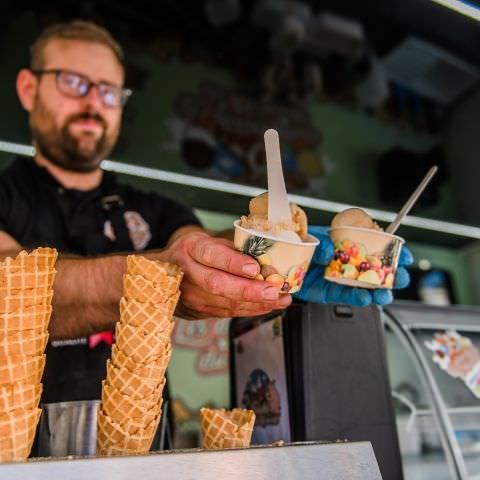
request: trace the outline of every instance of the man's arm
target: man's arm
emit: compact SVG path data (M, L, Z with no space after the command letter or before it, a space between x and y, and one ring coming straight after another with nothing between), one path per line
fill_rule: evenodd
M166 249L153 252L142 252L146 257L178 264L186 272L181 286L182 294L177 313L188 318L226 317L231 316L253 316L289 306L291 299L289 295L279 295L279 289L263 281L254 280L259 268L257 263L250 257L234 250L231 241L213 237L197 226L186 226L178 229L172 236ZM122 293L123 274L126 270L126 256L120 254L91 258L69 258L61 255L56 264L57 273L55 278L53 304L54 313L50 325L51 339L75 338L114 327L119 315L119 303ZM0 251L11 252L15 245L17 253L22 247L5 233L0 246Z
M286 308L292 300L290 295L280 293L280 289L262 280L255 279L259 272L259 265L253 258L235 250L232 241L226 238L232 238L232 231L216 233L214 238L211 233L196 226L180 227L171 237L166 249L159 254L159 259L178 264L184 272L184 278L181 287L182 293L177 310L178 315L189 319L216 317L253 316L264 314L273 310Z
M96 258L86 258L60 255L56 263L56 273L54 285L53 308L53 313L50 323L50 334L52 339L76 338L100 331L113 328L119 316L119 303L122 293L123 274L126 270L126 255L113 255ZM22 249L21 245L6 232L0 230L0 261L9 256L16 256Z
M52 339L59 339L76 338L89 335L96 332L113 329L119 317L119 304L123 291L123 275L126 270L126 255L119 254L94 258L71 258L60 256L56 264L57 273L54 281L53 313L50 323L50 334Z
M5 232L0 230L0 261L9 256L14 256L19 253L22 249L19 243L11 236Z

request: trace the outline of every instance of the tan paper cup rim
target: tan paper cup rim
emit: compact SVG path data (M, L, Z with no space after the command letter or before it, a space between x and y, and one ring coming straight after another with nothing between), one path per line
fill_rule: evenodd
M383 231L378 230L359 227L342 226L340 227L330 228L330 232L338 231L347 229L352 231L356 231L369 233L375 235L379 235L385 237L385 236L399 241L403 244L405 243L405 239L396 235L387 233Z
M317 238L309 234L308 237L309 241L302 241L298 242L289 240L281 239L272 235L267 234L263 232L245 228L240 226L240 220L236 220L233 225L237 229L246 233L250 235L254 235L269 239L273 241L280 242L297 246L302 246L309 247L316 246L321 242Z

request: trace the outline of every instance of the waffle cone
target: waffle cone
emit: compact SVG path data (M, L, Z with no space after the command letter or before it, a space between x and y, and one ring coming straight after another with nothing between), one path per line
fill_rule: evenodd
M119 324L124 325L128 325L134 329L142 331L146 335L159 335L165 337L164 342L168 342L171 336L174 327L174 323L172 317L163 315L157 315L156 317L152 317L144 322L142 325L138 325L132 324L127 321L124 321L121 316Z
M172 349L170 344L166 346L163 352L159 356L159 357L147 363L139 363L137 362L127 355L114 344L112 347L111 363L116 367L122 367L127 370L135 373L140 377L154 381L158 381L160 383L164 376L171 356Z
M166 346L170 344L172 329L172 325L165 322L159 326L159 330L149 332L139 327L132 326L121 322L117 322L116 327L116 343L119 349L129 356L135 361L141 363L145 363L160 356L165 350ZM162 326L166 330L160 330Z
M149 448L146 451L142 450L141 451L128 449L128 448L117 447L116 445L103 446L99 440L97 443L97 456L108 456L131 455L140 455L146 453Z
M124 274L124 297L128 300L135 300L139 302L149 302L155 304L162 304L168 301L169 297L176 294L178 291L179 280L175 277L168 277L166 281L161 285L158 285L142 276L138 275Z
M29 355L22 355L0 356L0 385L9 384L22 381L25 382L36 383L40 383L44 368L46 359L45 354L33 356Z
M128 274L142 276L155 284L159 289L168 289L174 291L178 290L180 284L182 279L183 273L178 265L166 262L161 262L148 259L140 255L129 255L127 258L127 270Z
M29 409L38 408L40 397L42 390L42 384L37 383L18 382L14 384L7 384L0 386L0 412L5 413L17 409Z
M27 288L14 288L6 287L0 288L0 298L2 299L7 297L14 298L29 297L36 296L34 297L46 296L52 292L51 288L47 286L39 286L41 287Z
M140 436L150 437L152 440L158 423L159 417L158 415L162 408L156 408L156 415L152 418L148 417L148 419L140 417L138 418L124 418L119 421L113 417L109 416L104 412L112 422L116 424L116 426L124 432L129 436Z
M4 461L25 460L29 455L35 434L37 424L42 410L34 407L33 409L17 409L7 413L0 414L0 461Z
M2 262L0 262L0 274L4 275L21 271L42 270L53 270L58 254L56 250L51 248L42 247L36 249L29 253L25 251L20 252L15 258L8 257Z
M203 448L211 449L234 448L244 448L249 446L255 420L255 414L253 410L239 409L234 409L229 411L224 409L212 409L202 408L200 411L202 438L203 438Z
M154 380L145 379L126 369L116 367L109 361L107 361L107 380L109 384L113 386L123 394L131 397L135 399L140 399L151 396L159 392L161 384Z
M43 305L34 305L18 311L0 314L0 336L8 334L9 332L25 330L47 331L52 311L52 307Z
M7 290L8 291L15 289L19 289L40 288L42 287L52 289L56 271L53 269L40 270L36 269L24 271L22 270L11 272L2 273L1 266L0 268L0 292Z
M8 313L26 309L33 306L50 306L52 301L53 293L51 290L46 290L42 288L37 289L29 289L21 291L15 295L10 295L0 298L0 313Z
M120 317L124 323L128 323L132 325L139 326L146 328L150 328L150 322L155 321L158 317L170 319L172 318L181 292L177 292L168 298L165 303L156 304L148 302L149 303L144 303L134 300L126 300L123 296L120 302Z
M147 397L140 399L135 399L122 393L116 388L105 381L102 382L102 408L105 413L119 423L126 418L142 418L146 424L156 417L161 408L162 400L161 394L165 381L164 380L161 388L155 391L155 393Z
M21 331L11 332L6 335L0 336L0 357L4 357L12 355L31 355L33 356L40 355L44 352L48 339L48 333L44 332L40 332L33 330L25 330Z
M98 410L98 416L97 450L105 450L111 446L115 446L119 449L126 449L140 453L148 451L152 442L155 428L147 430L140 430L133 434L128 433L117 423L113 420L100 409Z

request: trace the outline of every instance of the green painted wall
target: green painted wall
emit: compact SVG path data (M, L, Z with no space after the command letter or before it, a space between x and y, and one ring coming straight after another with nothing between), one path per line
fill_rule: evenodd
M196 93L199 85L205 82L212 82L228 88L236 89L250 86L238 84L231 72L201 60L201 54L189 61L173 56L163 62L140 50L133 43L126 48L127 62L138 87L125 110L123 128L118 147L112 154L115 159L134 164L182 172L188 171L188 167L182 160L178 151L173 150L166 145L170 139L167 126L172 114L172 102L178 93ZM320 149L334 167L321 185L309 191L310 195L364 206L382 208L378 198L378 188L375 176L375 164L380 153L399 144L420 151L426 150L439 140L435 137L417 133L401 125L388 124L348 106L316 101L307 106L313 123L322 133L324 141ZM0 41L9 47L0 50L0 98L2 106L0 110L0 139L28 142L29 138L26 115L21 111L14 88L17 69L28 62L28 47L39 30L38 21L33 14L26 11L0 33ZM441 201L433 208L417 213L423 215L442 219L453 218L451 192L448 185L443 188Z

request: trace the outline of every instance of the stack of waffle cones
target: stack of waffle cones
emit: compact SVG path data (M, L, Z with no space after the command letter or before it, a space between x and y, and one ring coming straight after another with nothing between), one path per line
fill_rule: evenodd
M171 335L173 328L173 314L180 294L179 289L183 274L177 265L147 260L144 256L127 256L127 272L124 278L124 295L120 303L120 319L116 327L116 343L112 349L112 356L107 365L107 376L102 386L102 399L98 414L97 455L107 455L143 453L148 451L152 442L162 410L162 393L165 382L165 373L171 354Z
M41 410L38 407L42 389L41 379L45 362L44 350L48 339L48 326L52 310L53 283L55 274L54 266L57 256L56 250L48 248L38 248L29 254L23 250L16 258L8 258L0 264L0 461L26 460L30 452Z
M210 449L241 448L249 447L253 430L255 419L255 412L251 410L236 408L232 410L202 408L200 411L200 418L203 443L203 448Z

